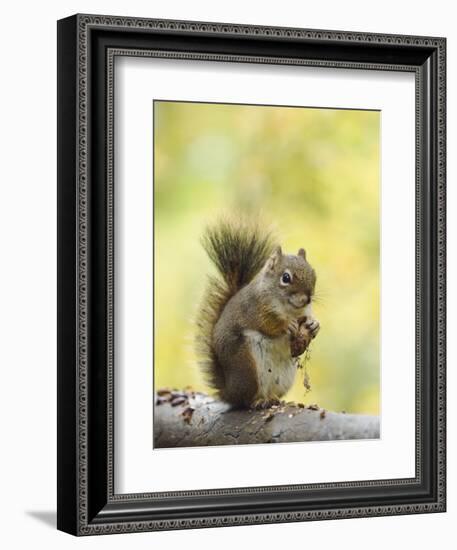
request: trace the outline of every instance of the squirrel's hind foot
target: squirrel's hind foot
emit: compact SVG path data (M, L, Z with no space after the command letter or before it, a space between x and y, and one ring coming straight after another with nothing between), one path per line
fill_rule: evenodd
M266 400L258 400L254 402L251 406L251 409L256 410L265 410L271 408L272 406L276 406L281 405L282 401L278 399L268 399Z

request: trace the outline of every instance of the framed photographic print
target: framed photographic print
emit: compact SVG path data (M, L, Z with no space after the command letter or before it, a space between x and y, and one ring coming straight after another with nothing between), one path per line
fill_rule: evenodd
M58 529L83 535L445 511L445 38L434 38L76 14L58 22Z

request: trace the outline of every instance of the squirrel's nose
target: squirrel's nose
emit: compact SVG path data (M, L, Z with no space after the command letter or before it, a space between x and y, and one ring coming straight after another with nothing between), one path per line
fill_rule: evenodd
M298 303L299 307L303 307L307 305L309 302L309 298L306 294L302 294L300 295L296 295L296 299Z

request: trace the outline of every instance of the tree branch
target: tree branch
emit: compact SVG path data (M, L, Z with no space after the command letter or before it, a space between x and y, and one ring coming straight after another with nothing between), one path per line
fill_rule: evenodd
M294 442L353 439L379 439L379 417L374 416L329 412L314 405L305 406L301 404L287 403L264 410L231 410L230 406L203 393L188 391L179 392L164 389L158 391L155 397L154 426L154 448L160 448L265 443Z

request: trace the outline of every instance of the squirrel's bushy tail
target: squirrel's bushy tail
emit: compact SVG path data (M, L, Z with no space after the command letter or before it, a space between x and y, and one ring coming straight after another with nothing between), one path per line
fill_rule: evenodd
M196 340L199 362L207 381L212 387L221 390L224 386L223 372L218 365L217 358L214 352L212 341L214 327L228 301L244 286L250 282L263 266L274 249L274 243L270 232L260 230L258 226L243 222L239 223L224 221L206 229L202 239L202 245L218 271L218 275L210 277L197 322L197 335Z

